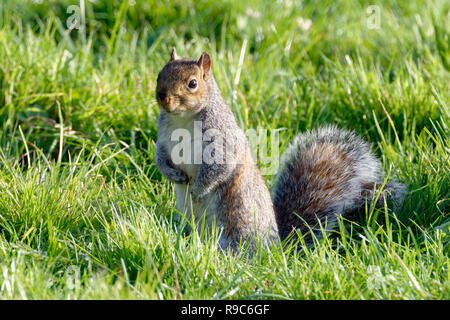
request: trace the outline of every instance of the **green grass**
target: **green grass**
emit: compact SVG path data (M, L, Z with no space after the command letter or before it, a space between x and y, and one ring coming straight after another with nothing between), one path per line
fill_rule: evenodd
M307 1L249 2L239 1L174 1L169 5L159 1L139 1L133 6L127 1L86 1L86 32L67 31L68 7L78 1L27 1L3 0L0 9L0 298L35 299L143 299L450 299L449 251L450 211L449 109L450 99L450 7L447 1ZM154 96L157 73L168 59L172 45L182 56L199 57L202 51L210 51L216 80L243 128L281 129L281 151L296 133L330 123L353 129L369 141L387 172L409 186L404 205L399 211L388 206L375 210L369 206L355 222L341 221L339 227L311 248L296 252L292 248L260 247L251 258L217 251L216 235L207 235L200 230L189 235L183 232L186 222L176 213L173 185L163 179L153 163L158 108ZM367 8L375 3L380 9L380 28L369 29ZM300 17L312 21L311 27L302 29ZM273 176L266 176L267 184L271 184Z

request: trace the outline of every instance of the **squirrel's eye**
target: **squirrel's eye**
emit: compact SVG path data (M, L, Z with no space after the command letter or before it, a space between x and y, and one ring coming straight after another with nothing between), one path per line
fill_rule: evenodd
M195 79L193 79L189 82L188 87L192 89L193 89L197 87L197 80Z

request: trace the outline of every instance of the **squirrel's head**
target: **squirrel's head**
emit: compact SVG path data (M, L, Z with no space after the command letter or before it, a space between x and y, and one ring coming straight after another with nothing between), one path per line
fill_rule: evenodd
M204 52L198 60L182 59L178 55L173 47L170 60L160 72L157 79L156 96L159 106L168 113L181 115L188 114L194 114L201 110L208 98L208 81L210 74L211 61L208 53Z

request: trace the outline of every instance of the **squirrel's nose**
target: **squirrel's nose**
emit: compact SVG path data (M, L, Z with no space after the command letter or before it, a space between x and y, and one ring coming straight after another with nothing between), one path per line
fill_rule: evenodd
M157 97L163 104L167 105L170 104L172 99L170 97L167 93L163 92L159 92L157 93Z
M167 95L165 92L157 92L157 99L161 101L164 101L166 99Z

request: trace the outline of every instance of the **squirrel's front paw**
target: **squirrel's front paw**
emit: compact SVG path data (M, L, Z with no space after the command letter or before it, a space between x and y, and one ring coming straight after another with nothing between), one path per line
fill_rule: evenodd
M203 195L195 193L196 192L191 189L190 192L191 197L193 201L197 202L200 201L203 196Z
M191 189L190 192L191 196L194 201L198 201L200 200L208 194L208 190L207 190L204 188L202 188L198 185L194 184Z
M166 172L166 178L173 182L177 184L188 184L189 182L189 178L182 170L176 169L171 169Z

